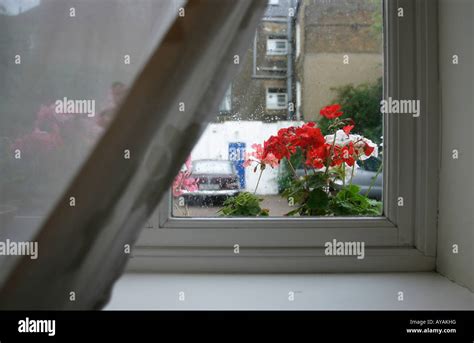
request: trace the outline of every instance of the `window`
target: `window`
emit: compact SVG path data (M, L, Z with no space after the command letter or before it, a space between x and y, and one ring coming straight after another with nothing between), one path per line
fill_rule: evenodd
M429 1L422 1L416 6L410 1L383 1L384 15L381 2L361 0L359 6L351 6L345 1L320 1L300 4L295 21L304 15L305 23L301 23L301 48L299 61L295 62L292 75L261 74L253 79L241 73L233 81L233 97L236 113L243 114L245 118L210 124L190 155L193 161L209 158L216 161L232 161L240 187L253 192L258 182L257 195L266 202L270 193L275 201L269 208L270 215L234 217L217 213L223 203L190 204L186 202L179 208L172 206L173 194L164 200L157 210L155 228L143 232L141 243L146 249L136 251L130 267L163 270L262 271L350 271L433 270L435 244L433 232L436 225L436 212L426 204L436 190L435 161L424 158L436 153L436 127L437 123L436 88L425 82L427 73L436 74L435 65L431 60L434 47L416 38L436 34L434 17L426 15L434 9ZM334 88L340 88L343 95L372 96L380 103L381 98L420 99L432 110L423 107L421 116L396 116L380 112L373 123L373 139L382 153L377 160L366 160L358 166L363 179L365 172L380 173L376 178L368 177L369 183L380 181L382 210L378 216L287 216L281 205L288 206L286 199L279 197L278 169L266 168L259 182L257 173L243 164L252 144L276 134L279 129L316 121L320 126L319 109L332 102L337 96ZM331 259L324 255L324 243L333 240L342 241L364 241L367 251L365 264L351 258ZM299 102L302 118L267 117L268 94L285 94L285 103ZM406 12L414 15L402 26L398 25L397 8L402 3ZM245 259L236 259L234 250L237 245ZM330 12L344 22L339 25L331 20ZM182 264L164 265L179 257ZM257 60L265 48L257 44ZM268 23L263 22L259 29L268 29ZM312 25L306 20L316 20L320 25ZM251 67L253 51L249 51L249 62ZM414 51L413 56L399 51ZM356 25L361 20L368 20L362 25Z
M287 40L283 39L272 38L268 38L267 41L267 55L286 55L288 51L288 45Z
M378 107L382 98L382 31L372 28L378 23L376 13L382 9L373 2L365 2L365 6L354 8L342 2L322 5L316 2L302 4L294 22L282 24L274 17L265 17L256 33L257 37L270 31L295 32L298 25L305 25L302 59L295 59L297 46L292 44L291 58L285 70L288 75L282 75L274 65L263 63L258 43L254 43L254 49L248 53L247 61L260 60L258 79L249 73L248 62L233 82L233 99L235 111L232 116L216 118L216 122L210 124L190 154L189 164L208 160L208 167L228 162L234 167L216 177L210 177L211 170L198 172L194 169L178 175L173 188L173 216L178 217L218 217L266 215L271 217L298 216L322 217L327 216L381 216L383 191L382 134L383 119ZM342 150L353 144L358 156L343 163L332 163L328 157L313 158L316 148L303 144L292 146L290 141L283 143L291 153L275 162L267 160L264 171L258 160L264 145L283 130L308 130L294 135L296 140L299 135L319 135L329 146L336 132L336 141L331 153L345 154ZM347 112L337 121L339 126L337 132L331 128L333 122L319 114L320 109L333 103L343 103L340 113ZM261 200L260 206L234 211L230 209L229 200L254 202L253 195ZM311 185L323 174L328 188L321 188L318 196ZM343 193L350 186L353 191L353 202L347 197L339 203L335 194ZM347 18L371 29L354 30ZM352 65L344 68L346 55L350 56ZM319 41L322 34L331 36L333 40ZM344 133L342 128L351 123L355 126ZM320 20L322 14L327 22ZM319 22L316 30L313 24ZM332 209L323 210L326 205ZM274 32L270 37L277 37Z
M281 1L273 17L265 15L257 30L256 43L241 60L241 71L232 82L232 116L211 123L193 150L187 168L183 167L179 186L185 184L189 193L202 189L212 192L248 189L264 201L269 194L275 205L256 212L253 205L244 217L218 212L222 204L191 205L194 199L181 203L182 187L174 187L164 199L142 234L131 261L131 268L168 270L257 271L317 271L432 270L434 266L436 215L436 172L438 164L436 73L436 2L425 0L383 1L376 0L299 2L294 18L288 18L288 8ZM91 20L104 25L104 30L93 29L100 42L112 41L123 31L132 51L124 57L122 42L107 49L90 49L70 37L82 38L88 34L69 24L70 4L57 1L43 2L25 13L1 18L8 27L2 41L9 49L0 49L11 63L2 65L2 112L16 114L1 118L2 176L2 229L29 228L21 233L30 237L73 177L113 114L106 101L108 90L113 105L120 103L128 83L135 78L158 36L154 31L167 32L176 9L167 7L168 2L149 1L139 7L115 8L112 21L103 21L97 13L110 13L112 1L98 3L91 8L77 4L77 11L83 14L72 21ZM338 99L352 98L355 92L362 101L368 96L380 99L379 88L383 85L383 99L419 99L422 105L418 116L381 114L371 121L373 141L380 140L382 151L382 212L378 215L290 215L287 211L290 199L280 196L279 185L286 189L284 177L279 179L280 165L267 168L259 181L259 169L245 164L248 152L258 152L252 146L289 127L298 128L315 121L321 129L325 126L318 111ZM202 123L187 121L187 130L177 124L183 118L177 113L166 125L160 126L158 141L149 150L139 143L142 155L151 151L152 156L143 163L106 153L110 143L125 143L118 133L121 128L128 138L138 133L124 118L112 133L103 137L109 145L100 144L93 156L126 162L118 178L108 178L104 169L94 174L118 195L126 192L142 199L138 208L126 198L114 207L117 213L148 213L142 208L155 206L156 199L145 190L163 186L164 180L158 168L173 164L173 154L153 155L153 148L178 145L168 137L169 128L179 127L178 132L192 135ZM221 85L202 89L193 72L210 61L205 59L211 51L220 66L225 63L215 52L215 46L231 47L225 34L245 28L238 16L216 17L216 25L226 29L218 33L208 28L199 34L208 34L211 44L193 48L200 60L186 61L193 64L186 82L155 95L162 101L183 95L203 112L217 109L221 99L211 97L214 92L223 95ZM63 138L56 126L41 121L45 119L68 124L68 110L57 114L51 106L43 107L42 99L64 100L63 93L69 90L81 96L72 103L82 116L72 121L87 131L92 128L92 138L69 126ZM299 59L294 60L293 44L288 44L289 58L266 59L266 36L285 34L293 42L295 22L301 26ZM330 258L324 254L324 243L334 239L341 241L363 241L367 249L365 264L348 257ZM287 108L267 111L267 89L285 90L285 103L300 105L300 118L295 118ZM61 30L63 40L51 40L51 29L29 31L28 22L48 23L47 17L62 18L70 35ZM142 114L134 123L141 128L140 142L152 142L153 129L147 130L146 123L156 124L149 113ZM135 167L146 171L147 187L128 187ZM248 2L227 2L219 9L225 13L234 10L243 17ZM48 57L48 65L62 68L39 77L37 72L45 65L34 56ZM188 27L183 27L182 39L176 42L177 52L189 51L180 43L193 40ZM61 152L50 159L36 159L35 148L46 154L60 144ZM73 218L87 222L72 205L76 199L70 198L65 207ZM36 97L24 98L22 87L30 88L39 81ZM353 115L367 113L353 108L358 102L348 101L344 111ZM210 12L207 2L192 7L197 16ZM152 108L161 102L139 103L139 96L130 107ZM103 99L100 115L95 118L92 99ZM305 179L305 168L294 168L293 180ZM329 197L338 192L335 183L321 191ZM322 203L319 197L302 197L302 201L310 200L318 209ZM94 208L96 218L102 218L104 203ZM122 224L133 225L135 217L116 219ZM25 67L25 56L11 55L21 49L32 63ZM126 19L135 18L137 23L131 33ZM171 68L188 66L168 58ZM88 200L97 195L86 189L81 194ZM120 239L123 226L117 226L113 237ZM175 72L159 74L173 76L170 80L183 80ZM155 21L157 13L168 13L163 21ZM397 14L399 5L403 7L405 16L400 19ZM85 51L91 54L78 64L77 60ZM32 149L12 149L12 142ZM9 226L13 213L21 221ZM16 88L18 79L33 78ZM373 166L359 165L361 170L374 171ZM72 225L63 231L64 237L74 229ZM214 71L226 71L213 65L207 66ZM175 107L168 101L169 115ZM86 168L89 177L95 168ZM219 83L208 76L206 82ZM32 122L32 112L40 119ZM329 116L338 110L326 110ZM201 175L193 175L193 170L201 171ZM81 28L92 28L83 22ZM145 12L149 20L141 20ZM170 52L168 44L162 51ZM220 77L227 82L225 72ZM20 182L23 187L11 187ZM80 192L76 182L73 189ZM2 238L9 236L2 230Z
M282 88L267 88L266 93L266 108L269 110L275 110L286 109L287 105L287 96L286 89Z

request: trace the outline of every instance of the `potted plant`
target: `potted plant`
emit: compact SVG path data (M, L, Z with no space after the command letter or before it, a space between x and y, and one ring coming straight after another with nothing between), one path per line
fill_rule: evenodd
M343 113L339 104L335 104L323 108L319 113L332 122L328 127L329 134L325 136L313 121L298 127L293 126L279 130L277 134L270 137L261 145L256 143L252 146L255 151L249 155L245 165L256 164L254 172L260 171L259 180L267 166L274 168L285 161L291 171L291 178L284 184L282 194L294 209L287 213L288 216L380 215L381 203L371 199L360 193L359 187L353 184L352 180L357 168L357 162L365 160L378 154L377 145L363 136L351 133L356 125L351 118L340 119ZM298 170L293 164L296 156L301 160L302 168ZM239 199L230 199L235 202ZM221 213L231 213L226 211Z

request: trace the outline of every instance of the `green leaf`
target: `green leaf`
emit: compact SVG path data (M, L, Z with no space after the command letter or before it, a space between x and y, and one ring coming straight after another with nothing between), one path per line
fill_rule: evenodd
M261 209L260 203L264 199L259 198L255 195L248 192L244 192L234 197L228 198L223 204L223 208L217 211L220 215L225 216L268 216L269 214L268 209Z
M322 209L327 207L329 201L328 196L328 195L325 191L320 188L317 188L312 191L309 194L306 204L310 209Z
M350 185L346 187L347 191L353 195L358 195L360 191L360 187L356 185L352 184L353 185Z

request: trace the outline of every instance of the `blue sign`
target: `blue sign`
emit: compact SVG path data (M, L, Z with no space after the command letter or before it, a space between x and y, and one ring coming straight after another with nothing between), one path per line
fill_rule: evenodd
M228 157L233 164L237 172L241 189L245 189L245 168L243 164L245 160L246 147L246 143L240 142L234 142L229 144L228 152L229 151Z

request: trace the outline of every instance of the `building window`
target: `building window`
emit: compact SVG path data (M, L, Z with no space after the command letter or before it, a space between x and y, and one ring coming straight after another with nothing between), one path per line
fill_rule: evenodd
M268 38L267 41L267 48L266 46L267 55L286 55L288 52L288 44L287 40L280 38Z
M266 109L269 110L279 110L286 109L287 105L287 90L284 88L267 88L266 93Z
M296 49L295 47L296 53L296 57L297 59L300 55L301 51L301 25L297 23L296 26L296 36L295 41Z

